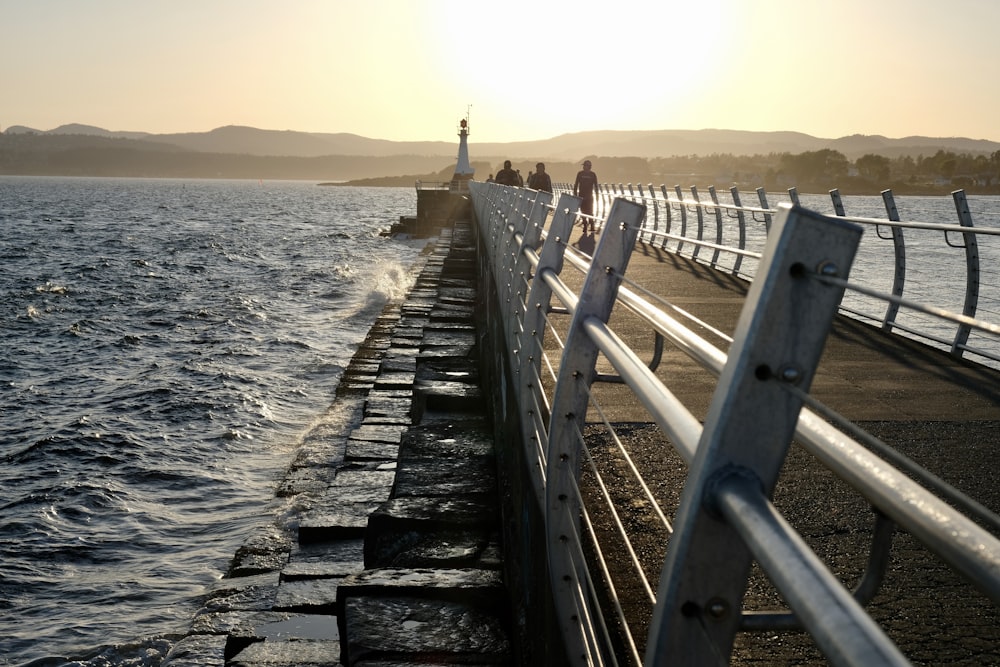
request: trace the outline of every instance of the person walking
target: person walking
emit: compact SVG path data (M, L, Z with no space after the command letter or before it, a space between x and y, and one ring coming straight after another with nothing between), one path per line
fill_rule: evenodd
M589 223L591 235L595 232L596 223L593 217L594 213L594 199L598 189L598 179L596 173L592 171L592 164L590 160L584 160L583 169L577 173L573 188L573 195L581 197L580 213L590 217L584 217L582 224L585 232Z
M495 182L502 185L513 186L519 186L519 176L512 168L511 160L506 160L502 169L498 171L495 177Z
M528 187L535 190L551 193L553 192L552 184L550 176L546 173L544 163L540 162L536 164L536 171L528 176Z

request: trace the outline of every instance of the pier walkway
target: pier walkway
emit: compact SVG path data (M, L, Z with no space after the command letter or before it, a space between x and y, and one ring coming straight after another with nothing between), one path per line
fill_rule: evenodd
M996 456L1000 375L960 357L968 325L994 350L999 326L975 318L979 273L977 250L1000 230L939 223L905 222L835 217L791 205L753 207L712 202L620 196L596 218L598 237L580 236L579 198L471 184L476 214L496 318L485 323L506 363L492 365L508 407L497 419L504 438L519 439L524 448L513 494L527 527L518 561L549 572L552 611L531 625L556 617L569 664L826 664L851 665L933 663L997 663L1000 592L1000 504L987 461ZM927 281L904 265L902 230L943 232L968 266L964 317L953 299L923 310L960 329L951 353L888 332L903 329L894 306L886 312L886 331L837 314L838 309L868 317L846 298L862 292L889 304ZM886 224L894 229L895 279L891 296L848 278L865 230L881 241ZM743 233L750 218L769 227L762 246L746 248ZM751 285L739 260L757 262ZM966 213L962 193L953 193L958 213ZM869 277L872 258L867 254L859 274ZM548 559L531 561L538 548Z
M994 511L1000 513L1000 486L996 482L996 458L1000 452L1000 371L956 358L942 351L844 316L836 316L809 392L814 398ZM894 537L888 573L868 609L913 664L1000 665L1000 608L924 549L913 537L900 530ZM853 585L863 577L871 549L875 514L866 502L801 449L792 447L775 494L775 505L844 581ZM592 388L594 408L589 409L585 436L601 476L620 483L612 493L619 508L642 503L642 492L622 471L629 465L600 422L607 419L664 509L677 507L688 469L629 390L619 383L596 383ZM750 284L700 263L639 242L626 270L630 282L639 284L713 328L732 336ZM737 634L731 665L830 665L805 632L757 632ZM623 561L626 552L609 514L593 516L599 541L607 552L623 555L612 574L641 655L652 609L641 584ZM679 399L703 421L719 381L686 355L673 348L665 349L657 371ZM631 516L626 509L620 516L649 577L654 583L662 567L670 534L641 511ZM654 335L641 319L625 308L614 310L609 324L645 361L654 358ZM787 607L760 572L755 572L744 602L746 609L781 609ZM593 241L575 228L571 246L592 253ZM595 480L585 472L581 486Z
M327 423L310 434L278 491L295 506L294 535L275 528L251 537L235 556L230 572L209 595L188 636L177 643L163 665L392 665L411 664L546 665L559 662L558 635L531 622L547 594L515 575L539 545L509 543L523 516L511 513L509 475L511 441L496 440L491 406L510 399L482 368L492 365L475 312L485 299L477 290L473 220L448 223L420 266L417 284L404 302L389 305L348 369ZM1000 490L992 477L1000 434L1000 373L845 317L836 316L809 394L996 512L1000 510ZM690 470L630 390L619 382L594 383L584 430L596 472L618 483L610 492L624 511L619 517L594 513L591 545L600 543L620 569L610 574L639 655L643 652L654 608L642 583L632 576L614 524L623 523L653 587L663 565L670 531L648 520L646 502L622 470L634 463L666 511L676 511ZM914 664L1000 664L1000 609L932 556L901 530L893 539L881 587L871 595L870 614ZM849 582L864 577L878 524L867 502L793 446L774 496L775 504L837 576ZM628 268L628 279L695 316L708 336L733 336L748 293L747 281L640 241L635 244ZM730 656L718 656L720 664L828 664L808 634L786 628L738 634ZM680 351L666 348L655 370L699 421L706 417L719 381ZM626 308L615 308L609 323L643 361L659 354L650 326ZM747 609L781 609L786 605L761 572L753 571L744 602ZM599 237L582 236L577 226L568 242L575 252L592 255ZM633 664L620 628L612 628L621 664ZM580 493L591 494L595 473L584 469ZM585 281L568 266L561 276L573 288ZM548 337L545 349L558 355L557 336ZM597 371L614 373L602 357Z
M1000 420L1000 372L957 358L902 336L887 333L846 316L837 316L809 393L851 421L930 422L950 421L971 422ZM639 242L632 256L626 273L631 280L716 329L732 336L750 283L711 268L702 263ZM672 375L671 385L686 396L682 402L706 409L716 386L715 379L695 370L693 363L680 353L674 353L660 361L661 372ZM614 328L644 359L652 358L654 337L646 325L622 308L611 315ZM636 401L607 399L609 421L642 421L646 417ZM574 239L571 244L592 251L590 236ZM600 384L598 389L613 396L618 387ZM676 377L690 373L690 380L677 381Z

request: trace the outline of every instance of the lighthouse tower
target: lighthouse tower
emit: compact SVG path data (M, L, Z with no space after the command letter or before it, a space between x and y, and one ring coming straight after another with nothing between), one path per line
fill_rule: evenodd
M468 182L473 178L474 170L471 166L469 161L467 137L469 133L468 120L463 118L460 122L459 135L460 141L456 167L453 178L450 184L450 188L452 192L464 192L468 191Z

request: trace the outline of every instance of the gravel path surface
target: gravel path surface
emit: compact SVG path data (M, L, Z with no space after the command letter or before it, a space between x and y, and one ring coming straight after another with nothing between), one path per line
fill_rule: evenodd
M1000 456L1000 374L852 320L837 318L812 388L812 395L999 514L1000 487L995 480L996 462ZM892 539L891 559L884 581L867 608L901 650L916 665L1000 665L1000 609L905 532L897 529ZM875 516L867 502L795 444L791 449L774 496L775 505L843 582L852 589L867 565ZM746 283L690 261L641 245L628 268L629 278L723 331L733 331L746 293ZM599 385L593 391L609 419L620 429L628 452L638 465L670 519L677 506L688 469L641 407L621 385ZM587 443L620 508L654 592L669 537L628 475L624 460L592 410L588 416ZM737 665L827 665L808 635L798 632L740 633L730 660ZM651 608L645 588L627 571L624 547L615 546L611 518L593 509L598 534L617 571L614 582L641 648L644 642ZM667 346L658 374L699 420L704 417L716 382L683 354ZM625 311L616 311L610 324L621 337L635 345L643 359L653 358L650 328ZM768 580L755 568L744 602L747 610L786 608ZM590 473L585 473L582 488L592 489Z

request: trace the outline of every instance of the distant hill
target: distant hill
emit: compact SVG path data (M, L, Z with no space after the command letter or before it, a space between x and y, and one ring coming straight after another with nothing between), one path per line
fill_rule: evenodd
M961 138L906 137L897 140L877 135L855 135L828 140L796 132L754 132L730 130L664 130L656 131L602 131L567 134L540 141L478 144L470 136L469 151L479 180L484 180L508 158L525 177L543 160L554 181L571 182L585 156L596 159L603 182L626 184L730 183L750 187L829 189L826 180L817 181L789 158L826 149L837 151L853 162L864 154L877 153L887 158L924 156L927 169L903 171L873 179L858 172L838 175L837 185L845 194L876 193L889 186L897 192L932 194L956 186L991 194L1000 193L1000 176L976 158L1000 152L999 142ZM266 130L232 125L201 133L162 134L112 131L75 123L44 132L17 125L0 134L0 175L268 179L288 179L375 185L394 185L447 180L454 169L459 138L452 142L398 142L368 138L346 133L332 134ZM939 151L951 154L933 160Z
M932 137L912 136L894 139L878 135L853 135L834 139L820 138L797 132L761 132L714 129L697 130L599 131L572 133L538 141L498 143L476 143L474 133L469 137L470 156L491 161L498 159L561 160L575 161L587 156L656 158L687 155L800 153L830 148L842 152L850 161L870 152L892 157L903 155L933 155L937 150L990 154L1000 149L1000 142L959 137ZM220 127L207 132L168 134L110 131L86 125L72 124L45 131L19 126L8 127L3 134L85 135L163 143L194 152L291 157L353 156L387 157L398 156L455 157L458 142L403 142L374 139L347 133L313 133L288 130L266 130L241 126Z

